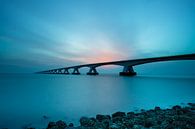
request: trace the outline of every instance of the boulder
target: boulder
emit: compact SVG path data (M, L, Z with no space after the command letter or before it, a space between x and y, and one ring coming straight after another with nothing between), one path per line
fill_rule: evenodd
M125 117L126 116L125 112L117 112L113 114L112 113L112 118L119 117Z
M110 120L108 119L104 119L102 122L102 126L104 129L108 129L110 125Z
M156 106L154 110L157 111L161 110L161 108L157 106Z
M67 126L70 127L74 127L74 125L75 124L71 123Z
M60 120L56 122L56 126L60 129L64 129L68 126L67 125L64 121Z
M127 118L131 118L135 117L135 113L133 112L128 112L127 114Z
M122 117L114 117L112 120L113 123L122 123L122 122L124 118Z
M110 120L111 119L110 115L102 115L98 114L97 116L96 114L96 121L97 119L100 123L101 122L106 119Z
M180 110L181 108L181 106L177 105L175 106L173 106L172 109L175 110Z
M195 107L195 103L188 103L189 106L191 106Z
M80 120L80 125L86 127L91 127L95 125L96 121L94 119L85 117L81 117Z
M195 103L188 103L188 105L189 105L191 110L195 110Z
M146 129L141 125L135 125L134 124L133 129Z
M56 126L56 123L54 122L49 122L48 127L47 125L47 129L50 129Z
M109 129L120 129L120 126L114 123L112 125L111 124Z
M153 126L153 124L151 120L148 119L144 121L144 127L149 128Z

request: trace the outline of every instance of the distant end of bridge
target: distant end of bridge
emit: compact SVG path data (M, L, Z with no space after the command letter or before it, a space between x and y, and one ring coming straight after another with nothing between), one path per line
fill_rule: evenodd
M89 68L89 72L87 72L87 75L97 75L99 74L96 69L98 67L108 65L118 65L123 67L123 71L119 73L119 75L124 76L135 76L136 74L136 73L133 68L134 66L143 64L148 63L156 62L167 61L187 60L195 60L195 54L184 54L186 55L182 55L166 56L159 57L145 58L140 59L126 60L116 61L108 62L96 63L90 64L86 64L73 66L60 68L47 70L38 72L36 73L43 74L62 74L66 75L69 74L78 75L80 74L79 69L84 67L88 67ZM73 71L74 72L70 73L69 69L73 69Z

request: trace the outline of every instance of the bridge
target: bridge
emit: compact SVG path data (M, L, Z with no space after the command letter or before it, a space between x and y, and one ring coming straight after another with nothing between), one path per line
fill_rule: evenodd
M146 58L141 59L125 60L118 61L106 62L99 63L87 64L73 66L60 68L54 69L38 72L36 73L47 74L69 74L78 75L80 74L79 69L84 67L88 67L89 68L89 72L87 72L87 75L97 75L99 74L96 69L98 67L108 65L118 65L123 67L123 71L119 73L119 75L124 76L132 76L136 75L136 73L133 68L134 66L143 64L155 62L168 61L185 60L195 60L195 54L187 54L183 55L167 56L160 57ZM68 71L71 69L73 69L73 72L71 73Z

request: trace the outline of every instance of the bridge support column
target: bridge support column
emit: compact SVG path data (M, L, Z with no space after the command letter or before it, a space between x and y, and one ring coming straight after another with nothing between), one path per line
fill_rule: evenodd
M53 70L52 69L51 74L55 74L55 70Z
M95 67L90 67L90 69L88 73L86 74L89 75L98 75L99 74L96 69Z
M57 70L54 70L54 74L57 74Z
M74 70L73 70L72 74L76 75L80 74L80 73L78 68L74 68Z
M64 69L64 74L69 74L69 73L68 69Z
M135 76L136 75L136 71L135 73L132 66L124 66L123 71L124 72L120 72L119 75L122 76Z
M57 74L62 74L62 70L60 69L58 69L57 72Z

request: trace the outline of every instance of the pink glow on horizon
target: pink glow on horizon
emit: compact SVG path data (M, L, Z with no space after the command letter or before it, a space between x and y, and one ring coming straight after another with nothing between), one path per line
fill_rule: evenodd
M76 57L71 59L72 61L83 62L83 64L97 63L106 62L116 61L120 60L124 60L128 58L126 54L126 57L124 54L116 52L106 51L101 51L103 52L99 52L94 54L94 53L88 56L84 57ZM108 67L113 67L109 65L110 66L105 66Z

